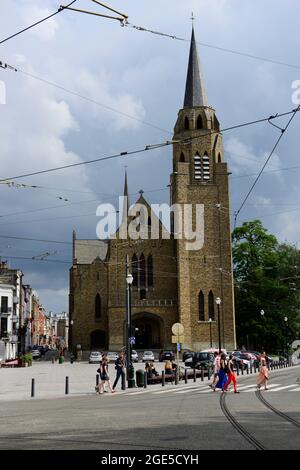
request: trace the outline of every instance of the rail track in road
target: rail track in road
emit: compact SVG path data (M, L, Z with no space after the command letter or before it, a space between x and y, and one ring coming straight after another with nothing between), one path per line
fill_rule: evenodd
M260 390L257 390L255 393L257 398L269 409L282 418L297 427L300 428L300 423L289 416L285 413L279 410L269 403L262 395Z

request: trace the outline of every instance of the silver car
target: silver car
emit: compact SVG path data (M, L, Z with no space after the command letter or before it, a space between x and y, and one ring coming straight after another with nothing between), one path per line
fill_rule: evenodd
M155 361L154 354L152 351L144 351L144 352L142 360L144 362L153 362Z
M132 350L131 354L131 358L133 362L138 362L139 358L138 359L138 354L136 350Z
M108 352L107 355L107 360L110 362L114 362L116 361L118 357L118 353L116 352Z
M102 354L100 352L94 351L95 352L91 352L90 355L89 360L89 364L98 363L102 360Z

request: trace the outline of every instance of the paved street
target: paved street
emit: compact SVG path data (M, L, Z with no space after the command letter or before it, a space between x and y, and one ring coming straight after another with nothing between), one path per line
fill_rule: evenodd
M97 395L90 390L84 395L77 391L71 392L70 396L53 399L53 390L49 390L48 399L33 399L4 401L3 393L0 405L0 449L7 449L136 449L164 449L168 450L177 449L195 450L208 449L254 449L253 445L235 429L225 416L220 405L220 392L211 393L206 381L197 380L196 384L191 381L187 384L148 387L147 390L129 390L113 394ZM262 396L278 410L288 415L294 422L287 421L285 416L279 416L264 405L255 394L255 375L239 377L240 396L229 392L226 397L226 404L229 411L242 427L267 449L300 449L300 387L297 381L300 375L300 366L287 369L271 371L270 390L266 392L262 391ZM73 365L47 365L53 375L47 375L43 366L36 364L30 371L26 370L27 377L31 377L31 372L40 370L39 378L43 378L43 386L49 385L49 379L63 376ZM83 388L90 367L92 379L95 367L77 363L73 370L73 383ZM8 372L1 369L1 383L3 387L3 372ZM24 370L15 371L24 374Z

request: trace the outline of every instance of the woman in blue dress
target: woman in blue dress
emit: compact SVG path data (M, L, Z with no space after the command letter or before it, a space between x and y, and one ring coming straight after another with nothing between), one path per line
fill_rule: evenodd
M226 371L227 369L226 357L225 353L222 353L221 356L220 365L220 369L218 375L219 379L217 384L215 388L222 389L220 390L224 391L224 388L227 382L227 375Z

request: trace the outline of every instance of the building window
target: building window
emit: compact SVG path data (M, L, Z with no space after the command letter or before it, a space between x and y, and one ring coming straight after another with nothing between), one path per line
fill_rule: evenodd
M153 287L153 260L152 255L149 255L147 261L147 275L148 287Z
M189 124L189 120L188 117L185 117L184 122L184 126L185 130L189 130L190 128Z
M179 161L181 162L185 162L185 157L183 153L181 153Z
M203 129L203 121L201 115L199 115L197 119L197 129Z
M210 180L210 162L209 157L206 151L205 153L202 160L203 166L203 180L206 181Z
M195 180L201 180L202 178L201 162L201 158L198 151L194 157L194 176Z
M140 300L146 300L146 289L140 289Z
M138 259L135 253L132 258L132 270L131 268L133 279L133 286L136 287L138 286Z
M214 296L212 291L209 292L208 300L209 314L209 318L211 318L214 322L215 320L215 311L214 300Z
M140 289L142 289L146 287L146 267L145 258L143 254L140 256L139 265L140 283Z
M7 318L1 318L1 322L0 327L1 327L0 332L0 337L7 337Z
M218 155L218 163L221 163L222 162L222 158L220 152Z
M97 273L97 281L101 280L100 279L100 275L98 271Z
M205 310L204 299L204 295L202 291L200 291L198 300L199 308L199 321L205 321Z
M6 296L2 296L1 299L1 313L8 313L8 297Z
M99 294L99 292L96 296L95 301L95 317L96 319L100 319L101 317L101 298Z

